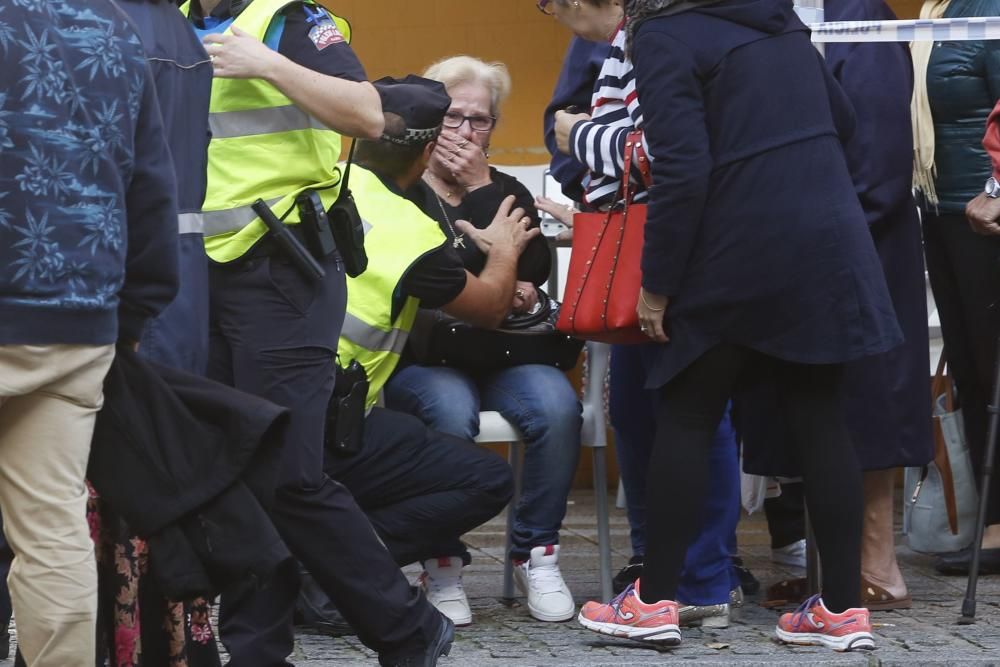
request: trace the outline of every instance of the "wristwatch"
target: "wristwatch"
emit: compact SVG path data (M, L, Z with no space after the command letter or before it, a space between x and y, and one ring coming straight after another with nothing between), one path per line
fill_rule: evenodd
M1000 183L996 178L991 176L986 182L984 190L987 197L992 198L996 198L1000 197Z

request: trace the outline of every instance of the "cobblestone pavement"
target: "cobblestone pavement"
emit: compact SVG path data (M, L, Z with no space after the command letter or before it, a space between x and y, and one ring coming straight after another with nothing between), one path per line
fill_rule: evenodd
M662 652L640 644L607 638L585 631L574 621L557 624L533 622L522 603L509 608L500 602L504 525L503 515L466 537L473 552L473 564L466 569L465 584L474 612L474 625L460 630L450 656L440 661L441 667L523 667L560 665L641 667L679 661L693 665L875 665L915 667L919 665L1000 665L1000 576L980 580L979 619L975 625L956 625L966 579L941 577L931 567L932 559L901 546L897 548L914 603L912 610L874 613L878 649L872 652L840 654L820 648L780 646L771 639L778 612L757 606L757 597L748 597L746 606L738 611L730 628L723 630L684 630L682 647ZM596 536L592 494L580 492L573 496L562 535L561 568L579 604L599 596ZM354 638L302 629L292 660L297 667L324 667L377 664L373 655ZM761 515L743 519L740 528L740 549L746 564L766 585L791 575L791 570L770 563L766 526ZM628 559L627 523L622 510L612 510L613 559L616 570ZM416 578L416 570L409 567L407 573ZM0 661L0 667L9 667L10 662Z

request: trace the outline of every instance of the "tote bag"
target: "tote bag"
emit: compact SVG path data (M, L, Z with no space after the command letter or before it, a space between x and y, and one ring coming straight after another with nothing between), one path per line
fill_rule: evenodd
M636 310L641 284L640 262L647 205L631 203L636 190L629 180L634 154L645 185L649 185L649 163L642 145L642 132L637 130L630 133L626 139L623 178L617 199L624 202L620 209L613 205L607 212L579 213L574 216L572 249L562 307L557 324L557 330L577 338L618 344L648 342L649 338L640 331Z
M976 526L978 503L978 495L973 469L964 431L961 410L954 407L953 385L946 370L946 362L943 353L932 386L935 456L931 463L921 468L908 468L905 473L904 527L910 547L915 551L926 553L943 553L957 551L973 542Z

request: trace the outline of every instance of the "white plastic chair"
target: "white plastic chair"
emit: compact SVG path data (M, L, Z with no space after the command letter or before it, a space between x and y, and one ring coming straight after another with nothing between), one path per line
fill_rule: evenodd
M603 600L610 600L612 596L610 535L605 453L607 445L607 428L604 405L604 380L609 365L610 345L589 341L586 346L587 352L587 371L584 379L583 422L581 433L581 446L590 448L592 453L597 522L601 590ZM523 438L516 428L495 411L480 412L480 431L475 440L478 444L510 442L509 460L515 477L515 492L508 509L504 560L503 599L514 599L513 565L509 557L512 542L514 511L520 497L523 472Z

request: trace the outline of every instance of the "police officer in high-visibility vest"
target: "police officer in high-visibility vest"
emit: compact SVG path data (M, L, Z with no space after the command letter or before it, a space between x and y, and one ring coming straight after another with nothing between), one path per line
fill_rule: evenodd
M490 225L484 231L459 222L469 239L485 250L487 263L478 276L470 273L438 224L404 196L420 180L451 102L442 83L411 75L402 80L384 79L376 82L387 123L381 141L359 140L349 183L366 231L367 271L349 281L347 315L337 348L341 366L355 361L364 367L369 382L361 448L350 457L333 452L325 459L328 474L349 488L400 565L420 561L425 567L420 581L430 600L445 614L451 601L434 575L443 580L469 562L468 552L460 540L461 535L499 513L513 492L511 469L500 457L458 437L430 430L418 416L374 407L379 392L396 367L419 307L433 307L483 327L496 327L504 317L514 293L518 259L526 244L539 233L509 196ZM454 617L456 624L468 624L472 618Z
M433 665L451 643L452 626L408 583L347 490L322 473L326 410L334 385L334 356L346 306L345 274L338 252L312 253L317 269L308 277L250 206L261 198L301 242L296 195L312 189L328 208L338 195L341 135L378 138L385 126L378 96L349 45L350 25L310 0L191 0L180 7L206 45L215 73L211 96L208 182L204 208L205 245L210 258L211 376L292 410L271 516L291 551L326 591L366 645L378 652L381 665ZM224 592L220 614L221 635L233 667L285 667L293 646L292 615L299 584L298 564L289 560L268 583Z

